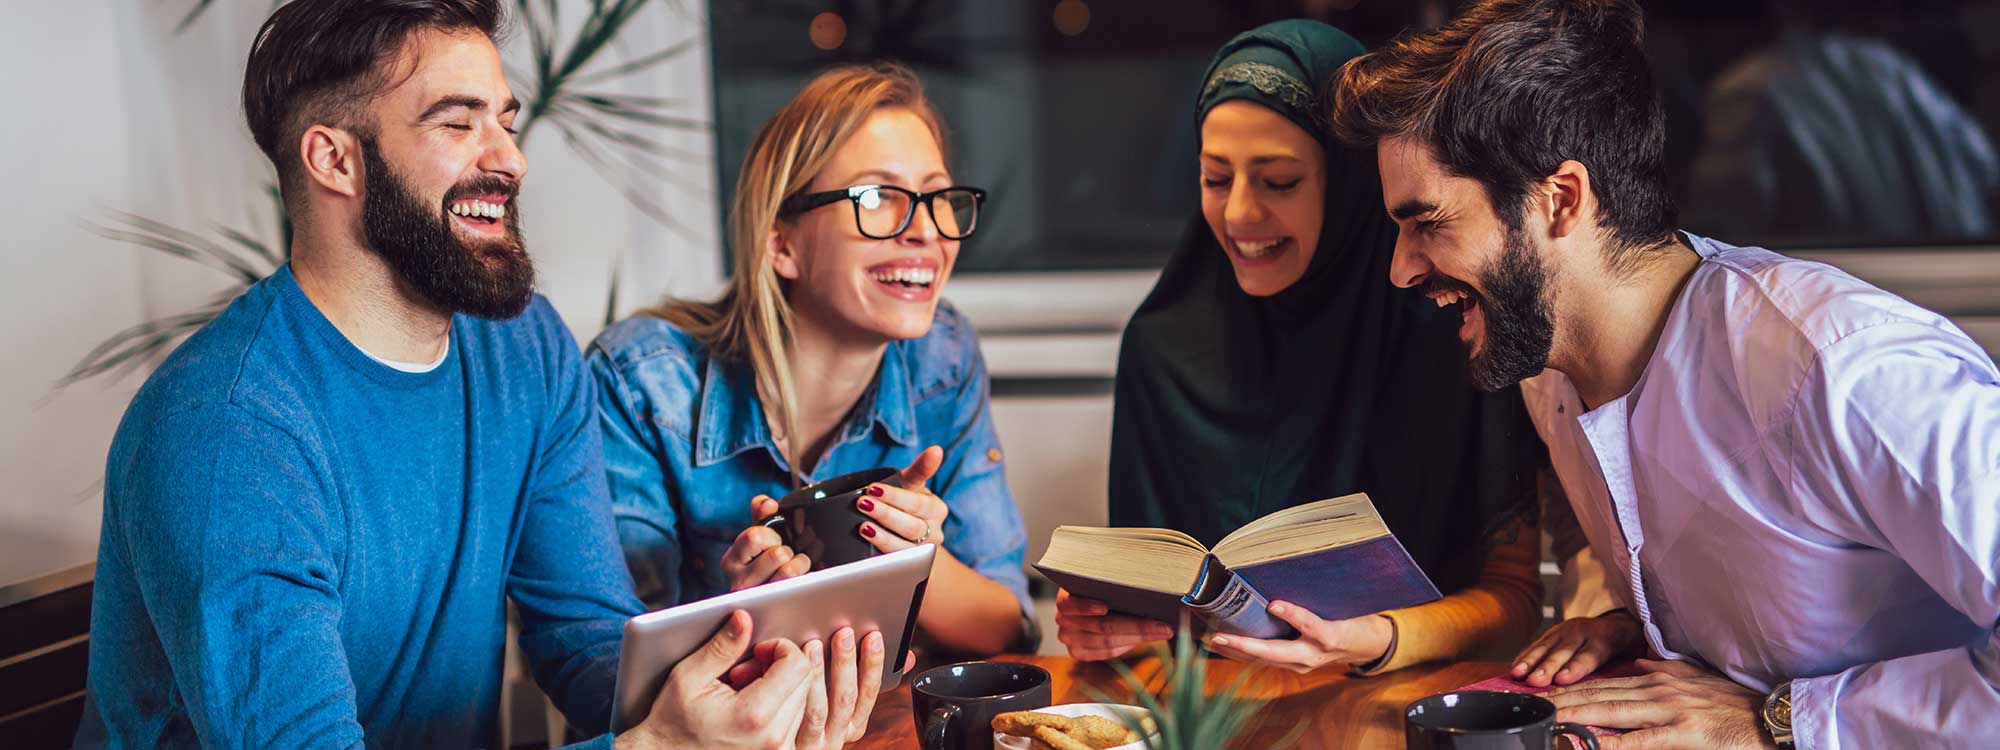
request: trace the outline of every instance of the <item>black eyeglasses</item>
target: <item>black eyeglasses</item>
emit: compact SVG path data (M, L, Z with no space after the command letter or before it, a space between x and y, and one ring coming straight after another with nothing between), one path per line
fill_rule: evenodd
M972 235L977 225L978 211L986 195L984 190L971 187L953 186L926 193L919 193L895 186L870 184L836 190L795 195L781 202L779 216L797 215L842 200L850 201L853 205L857 227L864 236L873 239L892 239L907 231L919 203L925 207L941 235L951 240L962 240ZM943 200L942 210L937 202Z

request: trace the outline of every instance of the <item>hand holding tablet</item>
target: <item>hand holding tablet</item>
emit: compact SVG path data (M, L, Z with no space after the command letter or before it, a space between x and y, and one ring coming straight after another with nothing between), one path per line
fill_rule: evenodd
M805 716L823 716L823 727L795 727L800 747L839 746L863 729L875 695L898 684L906 665L904 659L935 554L934 545L925 545L636 617L625 625L618 683L614 729L650 726L665 691L688 689L678 685L685 671L710 684L704 690L727 691L737 697L778 692L764 683L784 684L795 678L786 659L795 651L803 656L810 672L801 698ZM843 722L831 712L850 685L855 692L854 707ZM728 653L727 664L714 666L721 653ZM701 700L705 694L683 694L682 699ZM739 637L732 634L739 623L748 631ZM788 692L778 709L792 707ZM724 716L738 708L723 707Z
M818 644L814 644L810 653L789 640L779 639L756 644L757 659L764 666L757 678L738 689L721 680L752 647L753 617L741 610L730 613L723 629L674 667L641 719L617 736L613 745L621 750L702 746L718 748L717 741L734 743L726 747L763 748L780 746L799 732L813 683L819 683ZM754 717L791 717L784 721L759 723Z

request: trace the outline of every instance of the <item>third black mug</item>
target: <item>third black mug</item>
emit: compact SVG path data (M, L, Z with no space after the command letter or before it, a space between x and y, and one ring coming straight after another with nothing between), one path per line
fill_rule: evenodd
M1555 737L1568 735L1578 750L1599 750L1599 744L1590 730L1581 724L1555 722L1556 708L1549 700L1535 695L1489 691L1456 691L1423 698L1409 705L1404 712L1407 750L1556 750Z
M911 682L912 702L922 750L993 750L993 718L1003 713L1043 708L1051 705L1052 687L1049 672L1039 667L1022 663L985 661L944 665L926 671Z

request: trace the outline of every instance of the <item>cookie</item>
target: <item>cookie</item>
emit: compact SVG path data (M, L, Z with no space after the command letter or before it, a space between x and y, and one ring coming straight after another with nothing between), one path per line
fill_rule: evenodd
M1036 726L1033 731L1033 738L1048 745L1054 750L1099 750L1099 748L1081 741L1051 726Z
M998 714L991 722L991 726L994 731L1015 736L1032 737L1034 727L1045 726L1052 726L1060 729L1067 728L1069 717L1035 711L1015 711Z

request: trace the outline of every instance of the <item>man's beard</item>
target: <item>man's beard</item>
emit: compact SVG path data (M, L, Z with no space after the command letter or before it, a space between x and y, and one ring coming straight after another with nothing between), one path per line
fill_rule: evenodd
M411 290L439 308L490 319L510 318L522 312L532 299L534 276L533 263L525 251L518 225L517 183L487 175L463 181L447 192L441 205L428 205L413 195L404 182L381 157L372 139L362 139L361 147L366 173L363 201L362 230L367 244ZM502 237L467 241L454 229L448 207L463 195L507 195Z
M1476 303L1484 320L1483 343L1470 358L1468 374L1475 387L1488 391L1497 391L1540 373L1546 366L1553 341L1553 323L1546 291L1548 269L1531 245L1525 228L1510 228L1505 231L1501 256L1478 274L1484 294L1453 278L1436 274L1424 291L1454 289L1463 292Z

